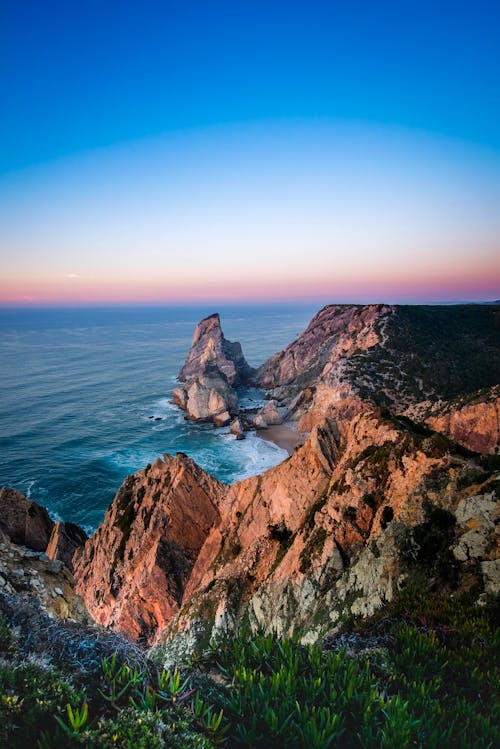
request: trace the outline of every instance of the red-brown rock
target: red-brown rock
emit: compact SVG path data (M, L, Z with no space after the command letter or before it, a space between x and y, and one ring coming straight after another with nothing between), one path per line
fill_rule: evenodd
M15 544L24 545L36 551L45 551L54 525L46 509L17 491L4 486L0 492L0 528Z
M192 567L211 528L219 522L219 505L226 490L225 486L207 474L185 455L180 453L173 457L167 456L126 479L107 511L103 522L81 552L76 554L73 560L77 590L97 622L122 632L134 639L143 638L150 642L179 609Z
M70 571L73 571L73 564L72 560L76 550L83 546L88 539L88 537L84 530L75 524L67 522L57 522L54 526L45 554L49 559L62 561Z
M500 385L435 407L425 421L435 430L447 434L458 443L473 451L486 454L498 452L500 444Z

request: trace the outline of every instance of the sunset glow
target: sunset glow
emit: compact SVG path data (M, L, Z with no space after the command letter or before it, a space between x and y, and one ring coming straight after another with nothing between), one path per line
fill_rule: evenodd
M454 9L454 24L433 9L432 30L424 12L412 19L394 14L395 22L406 25L409 20L428 57L419 65L375 13L372 19L381 38L374 55L369 6L364 9L367 26L358 28L347 11L326 10L322 3L305 19L299 10L287 7L287 38L275 34L284 19L276 7L260 25L264 7L254 6L255 17L243 19L222 4L209 19L201 7L192 19L156 6L152 17L137 18L128 7L120 7L119 35L111 39L124 69L114 65L104 30L116 27L115 14L90 3L86 16L75 11L85 32L77 38L64 36L74 19L57 2L57 25L43 18L44 42L36 34L37 9L25 17L14 8L7 12L5 50L13 64L0 75L10 105L0 133L4 150L0 163L0 305L162 304L203 301L437 302L494 300L500 296L500 134L486 125L498 114L499 63L491 27ZM222 16L240 34L238 50L217 24ZM87 71L75 87L64 70L77 68L82 58L88 61ZM146 74L140 81L126 51L130 43L139 55L135 62ZM404 93L410 80L420 105L410 108ZM57 39L64 59L42 54ZM175 66L176 52L184 60L186 43L192 51L185 68ZM298 38L303 45L300 67L292 51ZM102 29L96 32L91 14L98 13ZM247 54L263 49L249 68ZM208 98L195 72L201 76L212 96ZM359 41L365 39L365 58L360 58ZM265 46L271 39L278 48L273 52ZM352 50L342 31L350 30ZM136 22L146 35L137 39ZM452 55L456 71L444 62ZM440 96L432 89L439 80ZM144 117L136 118L139 103ZM476 99L482 91L482 110Z

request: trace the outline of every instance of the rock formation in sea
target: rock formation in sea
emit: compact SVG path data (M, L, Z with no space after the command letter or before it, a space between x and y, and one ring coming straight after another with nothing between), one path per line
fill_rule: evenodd
M273 397L256 416L265 426L285 420L311 435L288 459L261 475L229 486L221 485L184 456L169 457L126 480L98 531L75 562L78 588L97 621L161 646L169 656L221 635L241 623L281 634L294 632L308 642L336 627L343 615L371 613L392 595L417 565L450 592L472 588L488 593L499 589L497 456L480 456L498 450L498 388L484 387L500 375L497 320L491 308L402 308L383 305L324 307L297 340L262 366L254 378ZM210 331L221 337L219 319L208 318L196 333L187 371L193 377L211 344ZM158 552L159 548L174 541L176 554ZM463 341L468 345L469 358L463 362ZM194 542L190 526L199 519ZM205 358L220 371L212 354ZM232 431L242 434L241 421ZM150 524L151 515L162 519Z
M188 418L197 421L212 421L217 426L227 425L238 412L238 403L236 387L250 382L254 372L244 358L240 344L228 341L223 335L218 314L213 314L203 320L197 325L191 346L184 365L179 373L178 378L182 385L173 390L173 402L186 411Z

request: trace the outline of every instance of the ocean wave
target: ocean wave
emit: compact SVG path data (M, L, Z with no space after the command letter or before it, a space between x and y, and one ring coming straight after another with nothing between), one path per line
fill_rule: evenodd
M287 451L274 443L260 439L255 432L250 432L246 434L246 439L241 441L236 441L233 435L228 435L226 439L233 440L234 449L238 450L239 466L234 472L233 481L239 481L259 474L280 463L288 457Z
M141 407L140 412L140 416L144 421L160 418L169 418L169 420L175 419L176 422L184 422L184 416L182 411L173 403L169 397L162 397L151 402Z

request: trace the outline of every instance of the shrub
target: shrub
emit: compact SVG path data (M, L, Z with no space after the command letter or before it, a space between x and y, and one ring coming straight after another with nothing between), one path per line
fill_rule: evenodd
M338 746L365 749L417 747L428 749L483 749L499 745L500 700L496 687L499 675L500 636L495 622L496 606L476 607L466 598L458 599L422 594L413 599L407 591L371 620L359 625L358 633L383 624L386 629L387 648L370 649L350 658L345 651L327 652L316 646L303 647L293 640L261 635L252 637L246 632L227 642L212 656L228 683L219 699L231 724L227 748L251 747L322 748Z

